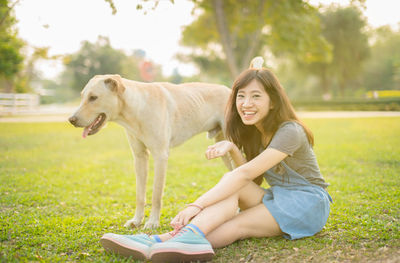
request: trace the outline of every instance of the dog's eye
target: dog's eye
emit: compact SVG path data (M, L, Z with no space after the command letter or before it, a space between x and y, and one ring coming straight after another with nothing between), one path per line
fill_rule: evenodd
M94 101L99 97L95 96L90 96L89 99L89 101Z

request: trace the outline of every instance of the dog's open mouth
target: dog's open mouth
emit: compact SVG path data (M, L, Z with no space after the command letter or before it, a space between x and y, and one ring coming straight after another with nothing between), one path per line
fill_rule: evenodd
M98 116L90 125L85 127L83 131L82 137L85 138L89 135L92 135L98 132L102 126L106 118L106 114L104 113L102 113L98 115Z

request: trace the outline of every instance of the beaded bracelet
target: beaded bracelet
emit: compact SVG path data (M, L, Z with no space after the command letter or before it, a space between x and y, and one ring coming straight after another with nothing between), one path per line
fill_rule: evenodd
M205 208L199 205L194 203L189 203L191 204L187 204L187 207L192 206L196 207L200 209L200 211L204 209Z

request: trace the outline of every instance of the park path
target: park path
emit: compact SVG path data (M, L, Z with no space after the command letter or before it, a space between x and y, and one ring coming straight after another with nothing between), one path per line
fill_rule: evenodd
M76 106L45 105L47 106L40 106L37 111L33 112L28 115L20 115L4 116L0 115L0 123L11 122L15 123L16 122L67 122L69 116L78 108ZM300 118L355 118L378 117L400 117L400 111L317 111L313 112L309 111L299 111L298 114Z

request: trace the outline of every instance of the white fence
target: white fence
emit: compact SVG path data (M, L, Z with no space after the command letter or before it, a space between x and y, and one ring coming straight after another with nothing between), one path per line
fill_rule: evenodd
M36 94L20 94L4 93L0 93L0 115L8 115L21 114L32 113L36 111L39 105L40 101L40 96Z

